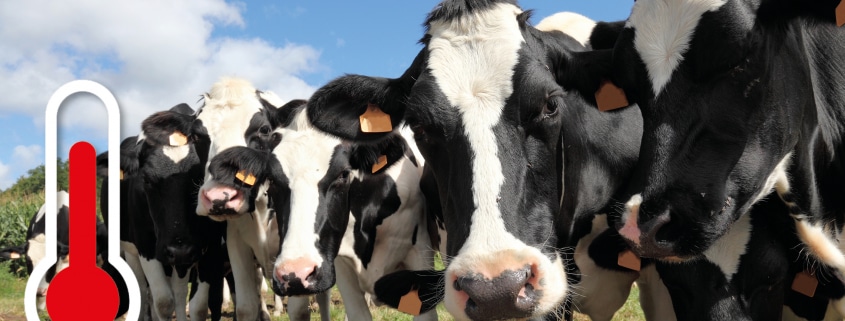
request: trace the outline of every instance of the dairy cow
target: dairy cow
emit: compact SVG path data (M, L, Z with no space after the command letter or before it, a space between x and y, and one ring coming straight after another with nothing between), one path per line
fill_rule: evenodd
M274 263L273 285L276 293L295 296L319 293L328 290L337 282L349 320L372 320L364 294L373 294L373 283L383 275L399 269L433 269L433 249L429 239L423 197L419 185L423 165L414 145L398 133L376 146L351 144L312 128L307 118L305 101L291 103L277 111L276 122L284 127L275 131L281 140L274 148L259 150L241 147L228 149L212 159L209 169L214 185L207 184L214 193L244 195L243 203L256 196L252 189L266 179L271 182L268 193L279 222L278 241L282 250ZM430 311L416 318L420 320L436 319L436 311ZM239 202L226 204L236 210L245 210ZM254 181L243 180L244 175L253 175Z
M611 214L619 219L612 225L637 254L667 262L688 262L705 255L747 215L754 204L774 190L788 206L803 248L833 274L841 277L845 262L838 243L845 209L840 193L843 188L842 142L845 112L840 98L843 69L843 31L832 24L839 1L820 1L640 0L635 3L632 13L611 49L581 53L559 59L561 85L576 90L592 104L597 90L607 81L621 87L629 103L636 103L642 112L644 129L640 157L625 194L625 206ZM844 304L839 299L831 304L841 313ZM722 263L719 270L730 271L733 267Z
M198 266L198 283L194 286L196 294L191 297L190 314L193 319L207 317L210 296L212 319L219 320L221 311L223 270L222 243L226 225L196 216L194 198L204 170L208 146L208 139L203 128L187 105L181 104L168 111L155 113L143 121L139 136L126 138L121 144L121 190L122 196L121 213L122 217L121 246L127 261L141 283L148 283L150 287L142 286L143 297L149 294L152 300L151 308L154 319L170 319L175 311L178 321L187 319L185 308L191 270ZM99 164L107 164L108 153L98 156ZM100 167L99 172L104 173L108 170Z
M268 241L277 225L272 216L266 194L268 184L255 185L256 196L243 203L244 195L219 193L211 188L211 174L206 168L204 181L197 194L196 214L217 221L227 221L226 245L235 282L235 309L238 320L255 320L259 318L270 318L259 295L261 278L256 278L256 262L266 279L272 278L272 260L279 252L278 243ZM214 84L209 92L203 95L203 104L196 117L204 127L210 140L210 147L207 155L208 159L229 148L239 146L271 148L278 142L272 131L275 125L268 109L282 106L274 94L261 92L245 79L235 78L223 78ZM294 318L307 319L310 314L308 297L293 297L288 300L288 313ZM321 309L323 320L328 320L329 293L322 293L316 296ZM270 99L274 104L262 105L259 95L275 97ZM245 210L232 210L231 204L245 205Z

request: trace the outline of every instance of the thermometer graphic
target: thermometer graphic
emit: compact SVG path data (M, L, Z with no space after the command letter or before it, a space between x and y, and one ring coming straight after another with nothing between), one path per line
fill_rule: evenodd
M95 152L92 146L84 141L72 146L70 158L70 240L74 254L69 267L56 275L47 295L48 310L52 319L58 321L83 319L94 320L112 320L117 309L117 291L114 283L107 274L95 266L95 217L96 209ZM57 116L60 105L68 97L77 93L91 93L104 103L108 116L108 150L119 151L120 120L118 104L113 95L103 86L93 81L77 80L63 85L52 95L47 105L45 128L45 203L48 210L56 210L57 194ZM46 256L33 270L25 289L25 312L28 321L39 321L35 297L40 280L46 275L48 269L57 262L57 220L54 212L45 216ZM139 286L131 270L119 254L120 215L113 215L108 221L108 249L107 260L119 273L127 285L129 297L127 320L138 320L140 313L140 295ZM109 157L108 162L108 185L109 213L119 213L120 199L119 186L119 157ZM87 293L80 296L77 281L84 285ZM101 299L105 299L94 305L90 304L92 299Z

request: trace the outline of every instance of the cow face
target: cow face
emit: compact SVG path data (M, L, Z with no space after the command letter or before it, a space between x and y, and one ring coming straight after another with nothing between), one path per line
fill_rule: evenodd
M276 130L282 140L271 153L239 147L226 150L212 159L209 168L218 184L227 186L241 194L254 196L253 187L269 180L269 194L279 226L280 252L274 262L273 290L280 295L304 295L327 291L335 282L334 259L338 254L351 214L355 219L355 252L366 266L372 256L376 227L402 205L397 191L398 187L393 178L400 172L404 175L416 175L418 181L419 171L406 156L407 146L398 134L376 146L350 144L310 128L301 128L306 124L305 113L301 111L297 130L286 128Z
M203 96L204 106L199 110L198 118L206 128L211 144L207 155L209 160L228 147L245 146L268 150L278 143L279 138L271 130L278 126L271 115L275 112L276 107L282 106L279 102L279 98L273 94L258 91L247 80L232 78L225 78L213 85L211 91ZM198 194L197 215L208 216L216 222L239 217L241 214L255 211L255 201L243 201L250 198L236 193L235 189L215 185L212 171L205 171L205 181ZM256 199L262 208L267 206L267 201L263 190Z
M308 104L309 117L316 127L344 138L365 142L378 141L386 135L361 130L358 117L375 105L389 115L393 126L404 120L414 130L416 143L432 172L439 190L448 237L446 254L452 258L445 276L445 293L448 311L460 319L521 318L542 315L551 311L565 297L566 283L560 258L553 247L557 237L553 229L560 198L560 157L559 142L562 110L584 102L563 91L550 71L558 67L554 57L585 49L575 39L563 34L542 32L527 24L528 15L510 1L444 1L430 14L426 23L427 31L422 41L425 47L402 77L395 79L348 76L337 79L317 91Z
M593 96L601 80L609 80L623 88L630 102L638 104L643 116L643 133L639 164L632 176L620 222L616 227L636 252L647 257L681 260L698 256L727 231L731 224L778 184L780 191L788 189L785 172L790 162L790 154L801 136L799 132L816 118L803 115L814 108L811 80L799 24L786 21L786 17L802 11L781 8L777 6L799 6L798 2L777 5L772 2L750 5L735 1L712 0L700 1L647 1L636 1L631 15L614 48L603 52L577 54L565 63L572 67L562 79L566 87L578 88L584 96ZM587 65L600 67L585 71L582 67Z
M209 143L202 123L193 116L170 111L153 114L142 122L142 131L137 140L137 151L138 173L132 173L128 168L124 168L125 175L140 177L143 181L143 188L154 225L156 236L156 258L163 263L173 265L187 265L195 263L206 247L203 233L207 233L210 222L194 215L197 187L202 180Z

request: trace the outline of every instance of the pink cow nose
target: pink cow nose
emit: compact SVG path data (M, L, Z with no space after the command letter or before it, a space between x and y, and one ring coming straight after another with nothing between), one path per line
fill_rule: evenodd
M317 268L317 263L310 259L306 258L301 258L285 262L277 266L274 273L277 281L288 286L299 282L303 288L308 288Z
M227 210L234 210L236 211L240 208L243 201L242 195L235 189L227 186L220 186L202 191L203 200L206 201L209 206L212 213Z

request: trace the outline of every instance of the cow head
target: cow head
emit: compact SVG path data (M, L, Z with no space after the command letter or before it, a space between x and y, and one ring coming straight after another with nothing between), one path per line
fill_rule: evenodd
M142 131L138 137L134 152L137 158L121 164L125 178L137 178L142 181L143 189L156 234L156 259L165 264L176 265L189 265L196 262L207 246L205 236L208 232L210 222L195 215L197 186L201 183L208 153L209 141L202 123L194 115L181 113L174 110L159 112L150 116L141 123ZM131 152L122 153L120 157L131 156Z
M448 311L460 319L521 318L548 314L563 300L566 292L566 282L560 256L554 247L558 239L553 227L560 200L560 134L562 110L583 104L581 98L568 94L558 85L555 70L561 69L556 58L585 48L577 40L565 34L540 31L527 23L530 16L511 1L444 1L429 14L422 43L424 47L405 74L395 80L353 75L338 78L315 92L308 105L308 114L315 127L346 139L362 142L376 142L388 135L361 130L360 116L375 106L388 115L394 128L403 120L414 132L417 145L434 175L441 201L448 237L446 254L452 258L445 275L445 299Z
M272 115L277 107L283 107L279 102L279 98L271 93L258 91L246 80L235 78L225 78L213 85L211 90L203 96L203 105L198 114L198 118L206 128L211 144L208 154L208 159L212 159L215 155L228 148L238 146L247 146L271 151L280 138L272 132L277 125ZM204 183L200 189L196 211L198 215L207 216L214 220L221 221L237 217L255 210L257 201L262 208L266 208L267 200L263 195L266 191L266 187L256 186L256 197L251 197L240 194L234 189L215 184L214 172L206 170Z
M311 128L302 107L290 109L286 116L276 116L286 127L275 130L282 141L270 152L240 147L232 148L222 152L212 159L209 167L216 184L235 190L249 201L256 197L254 186L269 182L268 192L278 223L280 252L274 261L273 290L280 295L302 295L327 291L335 282L334 262L348 228L350 214L356 219L354 234L356 253L366 267L372 256L375 229L385 218L403 206L395 179L401 175L413 176L412 181L418 184L420 172L404 139L399 134L374 145L360 145L349 143Z
M815 121L814 98L800 23L788 18L807 10L800 1L762 1L752 5L737 1L713 0L640 0L635 3L631 15L612 49L560 57L561 65L569 68L557 71L564 87L576 89L592 103L601 82L609 80L623 89L629 102L638 104L643 116L643 132L639 163L632 176L616 228L634 250L643 256L675 261L697 257L726 232L734 221L749 211L750 207L775 187L782 193L789 185L785 174L802 130ZM807 7L829 5L830 1L806 2Z

